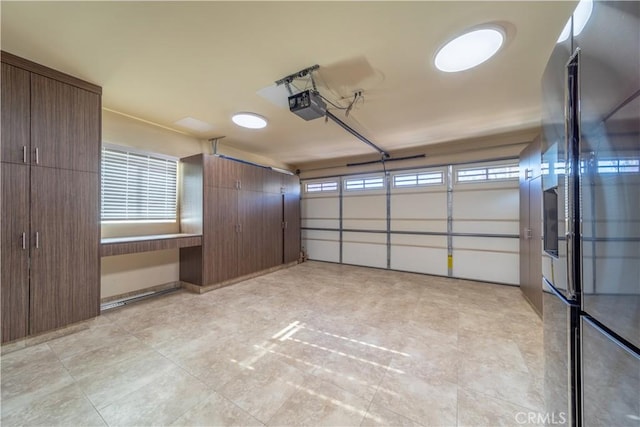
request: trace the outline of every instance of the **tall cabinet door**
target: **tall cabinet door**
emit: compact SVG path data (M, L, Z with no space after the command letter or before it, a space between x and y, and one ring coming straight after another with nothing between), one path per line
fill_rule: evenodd
M203 284L206 285L220 282L237 277L238 225L237 205L238 193L235 189L223 188L205 187L205 213L203 232Z
M99 262L99 176L94 173L39 167L31 167L31 244L30 333L38 333L97 316L99 312L100 289Z
M33 74L31 78L31 132L32 164L51 167L93 172L99 172L101 121L101 104L100 95L39 75Z
M300 250L300 184L297 176L285 176L285 186L283 213L284 213L284 262L287 263L295 261L299 258Z
M239 221L238 275L240 276L252 273L260 270L264 264L264 258L266 250L263 238L263 209L264 201L262 192L242 190L238 192L238 217Z
M29 277L28 263L29 255L29 167L25 165L2 163L1 199L3 211L1 238L0 262L2 267L0 270L2 322L2 343L26 336L28 327Z
M283 196L279 191L276 193L264 193L263 225L262 230L262 239L264 246L262 250L264 254L264 264L261 268L265 269L280 265L283 261Z
M1 102L2 108L0 129L1 133L1 158L2 162L21 163L28 163L30 147L30 72L2 63L1 84Z

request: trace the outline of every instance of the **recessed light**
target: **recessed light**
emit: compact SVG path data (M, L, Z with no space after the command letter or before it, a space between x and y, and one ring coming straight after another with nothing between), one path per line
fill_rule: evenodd
M586 25L592 13L593 9L593 4L592 0L580 0L573 13L574 23L574 37L580 34ZM571 29L571 19L570 17L559 37L557 43L561 43L568 39Z
M213 130L214 126L206 122L196 119L192 117L186 117L173 123L179 126L200 132L207 132Z
M251 129L259 129L263 128L267 126L267 120L263 117L254 113L242 112L243 113L238 113L232 116L232 121L239 126Z
M486 61L498 52L504 41L504 32L500 29L495 27L476 29L468 32L450 41L441 48L437 53L435 57L435 65L439 70L447 72L457 72L466 70L474 67Z

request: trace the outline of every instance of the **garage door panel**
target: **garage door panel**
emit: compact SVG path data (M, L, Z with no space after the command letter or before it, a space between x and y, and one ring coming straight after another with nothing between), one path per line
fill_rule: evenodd
M336 262L340 262L339 255L340 248L339 239L339 232L320 231L312 230L302 230L302 245L306 252L309 259L312 260Z
M367 230L386 231L386 218L371 219L363 218L359 218L357 219L343 219L343 229L348 230Z
M316 198L303 198L301 201L301 216L303 219L310 218L332 218L339 219L339 198L335 197L318 197Z
M513 219L517 220L519 217L519 193L517 188L508 188L494 190L486 189L474 191L462 191L453 193L453 218L454 222L459 219L476 220L492 220Z
M343 219L362 218L379 218L386 219L386 195L372 195L370 196L345 196L343 200Z
M396 194L391 196L391 219L447 219L447 214L446 193L411 193L407 194Z
M453 249L453 276L461 278L466 278L476 280L517 285L519 282L519 255L510 253L483 252L479 251L459 250Z
M408 220L392 219L390 225L392 231L402 231L425 232L446 232L447 228L447 223L446 219L430 220Z
M340 224L338 219L301 219L301 227L306 228L319 228L334 229L338 229Z
M510 252L519 253L519 239L515 238L503 238L481 237L463 237L457 236L453 238L453 249L482 250L487 250L503 252Z
M453 222L453 233L469 233L492 234L508 234L515 235L519 234L519 220L487 220L483 221L463 220L458 220Z
M349 233L343 233L343 262L347 264L361 265L382 268L386 268L387 262L386 234L370 233Z

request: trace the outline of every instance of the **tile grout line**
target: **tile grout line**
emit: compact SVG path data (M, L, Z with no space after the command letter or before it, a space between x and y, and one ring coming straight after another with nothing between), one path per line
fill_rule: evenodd
M82 394L84 398L91 406L103 422L105 426L110 426L107 422L91 400L86 394L83 388L78 384L77 379L73 376L69 370L62 361L58 355L50 346L47 341L46 345L56 358L72 380L74 385Z

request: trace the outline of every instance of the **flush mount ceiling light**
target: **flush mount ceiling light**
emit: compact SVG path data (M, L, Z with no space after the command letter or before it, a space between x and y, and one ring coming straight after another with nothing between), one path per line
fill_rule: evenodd
M586 25L592 13L593 9L593 4L592 0L580 0L573 14L574 22L574 36L578 36L582 31ZM563 42L569 38L571 27L571 19L570 17L558 39L557 43Z
M267 126L267 120L263 117L259 115L253 113L245 112L235 114L232 118L232 121L239 126L251 129L259 129L263 128Z
M474 67L486 61L498 52L503 43L505 38L504 33L499 27L487 27L470 31L450 41L441 48L437 53L435 57L435 66L440 70L446 72L457 72L466 70Z

